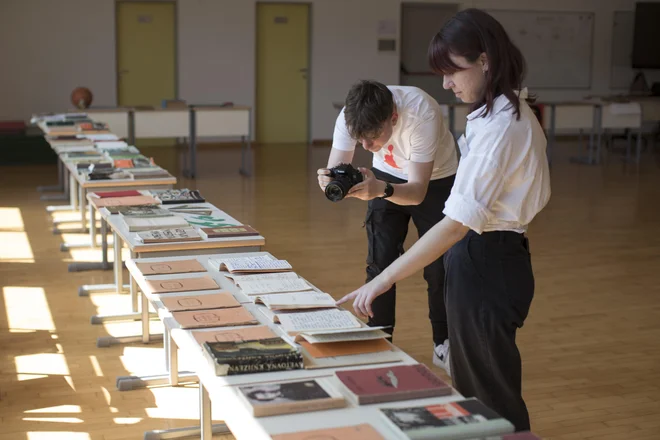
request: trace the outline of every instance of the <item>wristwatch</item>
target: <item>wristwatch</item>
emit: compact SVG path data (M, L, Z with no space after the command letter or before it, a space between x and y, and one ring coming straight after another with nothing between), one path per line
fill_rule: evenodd
M384 182L386 183L386 186L382 198L385 199L392 196L394 191L394 187L388 182Z

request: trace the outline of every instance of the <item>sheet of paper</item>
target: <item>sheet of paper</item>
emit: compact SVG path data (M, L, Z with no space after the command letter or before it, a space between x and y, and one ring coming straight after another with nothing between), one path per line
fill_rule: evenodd
M284 292L294 292L312 290L312 286L300 278L297 279L273 280L241 281L238 285L244 294L249 295L254 295Z
M225 275L226 277L231 279L237 284L243 281L252 281L275 280L284 280L297 279L300 277L294 272L279 272L275 273L249 274L248 275L232 274L230 273Z
M278 318L284 329L289 333L293 332L297 333L309 330L334 329L349 329L362 327L361 322L353 315L350 312L339 309L326 310L311 312L284 314L278 314Z

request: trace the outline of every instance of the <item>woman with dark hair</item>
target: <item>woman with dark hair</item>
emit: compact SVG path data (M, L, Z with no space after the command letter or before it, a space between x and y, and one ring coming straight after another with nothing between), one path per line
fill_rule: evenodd
M338 304L354 299L354 310L360 315L372 316L371 302L393 284L415 273L443 254L446 268L445 293L449 332L450 362L454 386L463 396L476 397L515 425L517 432L530 429L528 412L522 396L521 361L515 338L528 313L534 293L534 280L526 232L531 221L548 203L551 191L544 132L526 100L528 91L522 88L525 66L522 54L514 45L499 22L481 10L467 9L458 13L446 23L432 41L429 48L429 61L435 72L443 76L443 88L452 90L459 99L471 105L471 112L467 117L466 134L458 140L461 157L454 185L444 210L445 218L432 228L405 253L373 280L339 300Z

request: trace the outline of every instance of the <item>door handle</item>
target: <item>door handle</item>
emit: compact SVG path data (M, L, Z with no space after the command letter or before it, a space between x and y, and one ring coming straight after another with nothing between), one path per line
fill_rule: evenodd
M308 69L306 68L302 68L298 70L300 71L299 72L303 73L307 73Z
M128 73L129 73L129 70L127 69L122 69L117 72L121 75Z

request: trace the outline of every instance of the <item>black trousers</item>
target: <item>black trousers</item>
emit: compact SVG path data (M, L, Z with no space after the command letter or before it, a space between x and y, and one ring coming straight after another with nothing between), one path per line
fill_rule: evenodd
M516 343L516 330L522 326L527 316L534 293L534 278L532 270L528 241L524 235L509 231L486 232L480 235L470 230L467 235L445 254L446 281L445 298L448 316L452 379L454 387L462 394L468 397L475 397L515 425L517 431L530 429L529 415L521 392L521 359Z
M404 252L403 245L408 231L408 227L411 217L420 237L424 234L444 217L443 211L445 203L450 194L454 181L454 175L443 179L432 180L429 184L426 196L421 204L413 206L402 206L380 198L369 200L365 223L368 237L367 283L377 276ZM432 325L434 343L441 344L448 338L447 317L443 294L445 279L444 263L442 257L424 268L424 277L428 285L429 318ZM391 326L388 332L393 335L395 322L396 284L390 290L375 299L372 306L374 317L369 319L368 326ZM376 169L372 169L377 179L395 183L405 183L405 181Z

